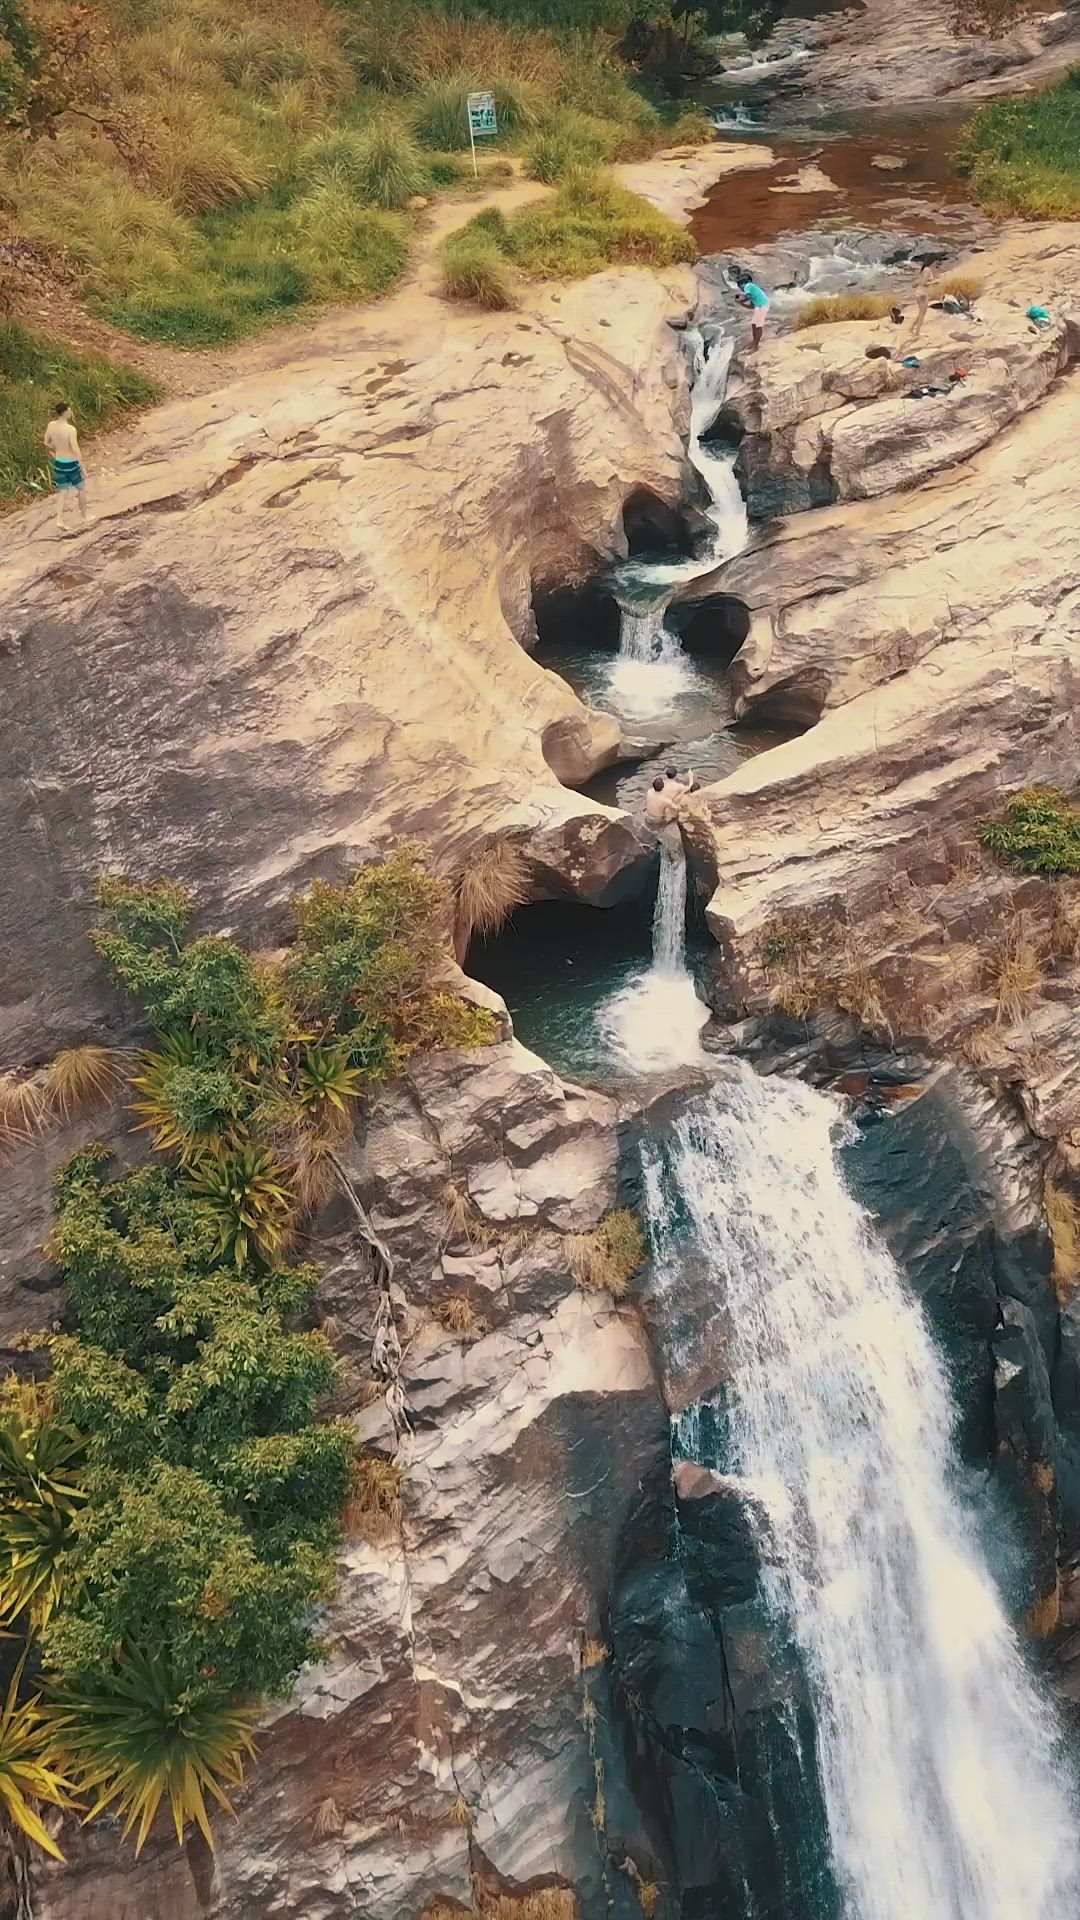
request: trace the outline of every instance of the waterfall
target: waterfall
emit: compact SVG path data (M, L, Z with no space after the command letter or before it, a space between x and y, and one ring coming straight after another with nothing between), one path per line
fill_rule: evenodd
M795 1082L759 1079L743 1066L676 1122L667 1143L645 1148L645 1194L657 1271L671 1294L672 1324L686 1319L678 1288L707 1285L714 1297L696 1302L697 1330L719 1313L730 1334L727 1391L731 1462L759 1540L763 1593L770 1615L799 1648L816 1721L819 1771L844 1920L1053 1920L1076 1913L1079 1886L1075 1813L1053 1719L1030 1679L953 1479L953 1411L944 1368L918 1306L868 1218L845 1188L834 1145L839 1113L834 1101Z
M686 976L688 972L685 959L685 929L687 886L687 872L685 854L680 838L669 844L666 835L661 837L660 854L660 870L653 922L653 970L660 974Z
M638 717L663 711L678 694L695 684L694 668L676 638L663 624L667 608L679 586L709 572L744 549L749 533L746 509L735 474L735 452L713 453L701 440L715 420L725 397L734 343L716 328L688 330L686 340L691 359L691 420L687 456L702 480L709 502L707 514L714 532L701 555L678 561L628 561L618 568L613 583L621 614L620 648L610 672L610 689L621 708Z
M704 1062L699 1033L709 1016L709 1008L698 998L694 980L685 960L685 933L687 890L686 858L678 828L665 827L659 839L660 870L653 922L652 966L624 985L597 1013L599 1030L617 1062L639 1074Z

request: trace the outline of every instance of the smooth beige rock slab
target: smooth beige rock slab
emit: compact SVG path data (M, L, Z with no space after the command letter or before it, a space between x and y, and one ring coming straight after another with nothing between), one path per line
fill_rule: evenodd
M103 866L169 872L195 887L212 920L276 939L286 898L316 873L337 874L403 835L425 843L444 867L459 864L482 835L512 827L525 842L535 833L544 877L594 899L641 849L624 817L566 791L615 756L619 730L531 660L530 579L572 575L621 550L620 502L637 482L676 497L684 460L677 424L686 391L679 342L664 320L692 304L693 277L683 268L661 276L632 269L533 294L516 314L482 316L415 287L381 309L324 320L277 365L273 343L252 353L256 370L221 393L156 410L127 439L90 452L92 529L59 543L45 508L6 520L0 550L0 632L5 662L6 721L0 746L0 797L6 826L0 970L0 1059L20 1062L84 1034L103 1004L86 936L94 877Z

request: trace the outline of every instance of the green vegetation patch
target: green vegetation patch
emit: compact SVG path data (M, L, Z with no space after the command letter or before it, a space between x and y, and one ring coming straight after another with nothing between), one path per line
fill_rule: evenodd
M608 175L588 169L577 169L566 175L551 197L519 214L510 226L510 252L518 267L530 278L580 278L614 265L632 264L662 267L695 259L695 247L687 232L640 197L617 185Z
M262 1700L287 1696L301 1664L319 1656L313 1609L330 1594L344 1514L389 1527L401 1498L399 1467L358 1454L352 1423L325 1415L339 1372L326 1332L313 1326L317 1270L292 1256L305 1220L336 1185L365 1217L337 1151L351 1132L356 1101L422 1046L479 1047L497 1037L495 1018L440 986L451 901L408 848L337 886L319 882L295 902L296 940L284 956L253 956L230 938L192 934L193 901L178 885L103 879L95 947L114 977L137 999L157 1038L135 1065L100 1048L71 1049L45 1073L33 1121L66 1120L129 1079L136 1122L161 1158L112 1177L108 1150L95 1144L74 1155L60 1177L49 1252L68 1291L64 1331L44 1339L53 1371L44 1386L10 1378L0 1392L0 1631L16 1630L25 1643L0 1720L0 1809L30 1840L58 1852L24 1795L58 1806L112 1807L141 1846L164 1799L180 1840L192 1821L209 1837L208 1808L239 1783ZM29 1658L41 1692L23 1687Z
M62 398L71 404L78 429L87 436L125 412L154 400L158 391L153 382L137 371L98 355L82 355L10 319L0 319L0 506L14 505L49 488L49 468L42 440L54 404Z
M984 844L1026 872L1050 875L1080 875L1080 814L1072 808L1058 789L1037 787L1018 792L1008 803L1005 821L982 822L978 831Z
M638 264L658 267L693 260L696 252L688 234L674 222L601 172L577 167L568 172L551 196L508 221L498 210L488 209L447 239L443 252L445 290L453 297L469 298L490 306L506 306L514 303L513 269L530 279L576 279L615 265Z
M974 198L995 216L1040 219L1074 219L1080 216L1080 67L1073 67L1060 82L1040 93L994 102L981 109L963 134L953 157L959 172L968 178ZM1041 289L1032 286L1030 297L1038 300Z

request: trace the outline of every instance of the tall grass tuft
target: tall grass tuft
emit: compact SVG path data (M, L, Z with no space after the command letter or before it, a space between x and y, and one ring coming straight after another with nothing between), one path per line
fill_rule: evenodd
M796 321L797 330L841 322L864 321L882 318L889 314L895 302L894 296L855 292L830 296L820 296L809 301L799 310Z
M365 133L346 129L327 132L308 145L299 156L299 169L313 187L330 182L344 187L356 198L385 211L401 210L413 196L422 194L430 183L427 165L407 127L386 116L377 119Z
M470 224L445 242L442 258L444 291L451 299L466 300L491 310L510 310L518 303L514 277L506 257L495 240L482 231L476 231Z

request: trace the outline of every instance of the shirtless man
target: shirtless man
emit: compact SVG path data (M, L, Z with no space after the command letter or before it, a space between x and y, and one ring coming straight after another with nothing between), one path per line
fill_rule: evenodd
M645 815L650 824L659 828L675 823L678 818L678 802L685 790L680 784L669 789L664 777L658 775L652 782L645 799Z
M60 401L56 406L44 436L44 444L51 458L53 479L57 500L57 523L61 532L74 534L75 528L69 529L65 523L65 503L73 495L78 505L80 524L86 527L85 476L81 461L81 451L69 404Z

